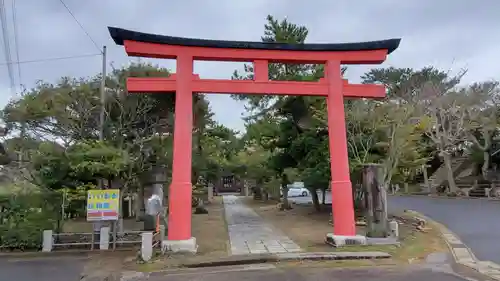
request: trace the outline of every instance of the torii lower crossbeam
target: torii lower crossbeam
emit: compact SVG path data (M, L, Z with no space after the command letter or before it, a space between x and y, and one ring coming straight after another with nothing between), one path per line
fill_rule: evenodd
M198 75L193 75L192 80L192 89L194 93L215 93L258 94L293 95L327 96L329 84L323 79L318 82L301 82L279 81L266 81L260 82L249 80L232 80L210 79L200 79ZM127 88L129 92L144 93L155 93L176 92L176 75L174 74L167 78L129 78L127 81ZM385 95L385 88L380 85L354 84L349 84L347 80L343 80L342 89L342 95L346 98L383 98Z

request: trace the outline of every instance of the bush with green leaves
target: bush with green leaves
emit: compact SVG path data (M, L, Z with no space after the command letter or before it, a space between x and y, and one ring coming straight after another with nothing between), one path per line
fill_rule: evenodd
M16 194L2 195L0 198L0 244L1 250L33 250L40 249L42 245L42 236L43 230L53 230L57 228L57 224L60 214L60 196L57 194L31 193L29 194Z

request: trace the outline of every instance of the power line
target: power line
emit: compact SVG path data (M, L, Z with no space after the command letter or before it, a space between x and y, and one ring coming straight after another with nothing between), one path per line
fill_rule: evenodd
M73 13L65 3L63 0L59 0L64 7L65 7L68 12L73 18L75 21L79 26L82 30L92 42L99 51L101 52L101 48L99 46L86 30L84 27L78 20Z
M0 18L3 38L4 44L4 52L5 58L8 62L12 62L12 59L10 47L10 40L7 26L8 26L5 8L5 4L4 0L0 0ZM12 63L10 63L7 65L10 84L11 90L14 94L15 92L15 84L13 72Z
M59 57L43 59L32 60L20 61L16 61L6 62L0 63L0 66L4 65L21 64L34 63L51 61L64 60L80 58L87 57L101 56L102 54L103 53L100 53L96 54L79 55L75 56Z
M16 7L16 0L12 0L12 12L13 24L14 40L16 55L18 74L20 90L22 90L22 78L20 62L20 54L18 40L17 22Z

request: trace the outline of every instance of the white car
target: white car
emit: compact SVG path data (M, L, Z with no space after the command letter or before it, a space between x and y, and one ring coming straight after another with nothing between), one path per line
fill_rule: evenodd
M303 187L299 187L293 186L288 188L288 197L309 196L310 193L309 190Z
M308 189L304 187L304 183L302 182L295 182L291 184L289 184L287 185L288 189L287 197L309 196L311 194L310 193ZM283 196L283 193L281 187L280 190L280 195Z

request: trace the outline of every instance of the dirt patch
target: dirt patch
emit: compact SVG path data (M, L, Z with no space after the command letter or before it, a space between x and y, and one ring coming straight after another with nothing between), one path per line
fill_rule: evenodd
M423 232L416 229L417 221L411 214L398 214L395 218L400 224L400 234L401 246L392 246L388 245L374 246L348 246L340 248L333 248L324 242L326 234L333 232L333 227L330 223L330 214L331 210L329 206L322 206L323 208L319 213L310 205L293 205L293 209L285 211L280 211L277 207L277 202L268 201L268 202L257 201L250 198L245 200L245 204L251 207L270 224L281 230L306 251L313 252L344 251L379 251L386 252L394 256L390 261L382 261L385 263L417 263L425 260L428 255L434 252L447 252L449 251L438 229L432 225L427 225ZM365 227L361 226L357 226L357 230L358 234L365 235ZM358 264L364 264L368 262L359 260Z
M222 197L215 197L213 202L205 207L207 208L209 214L203 214L193 215L192 220L192 232L194 237L197 237L198 249L198 255L227 256L229 247L229 238L225 219L223 202L222 201Z
M159 256L149 263L145 264L129 263L128 266L130 269L142 271L146 272L179 266L183 264L210 261L216 259L224 258L228 256L229 242L227 227L224 214L224 209L222 197L215 197L213 202L205 206L209 214L193 214L192 219L192 235L197 238L198 247L198 251L196 255L188 254L173 254L165 256Z

